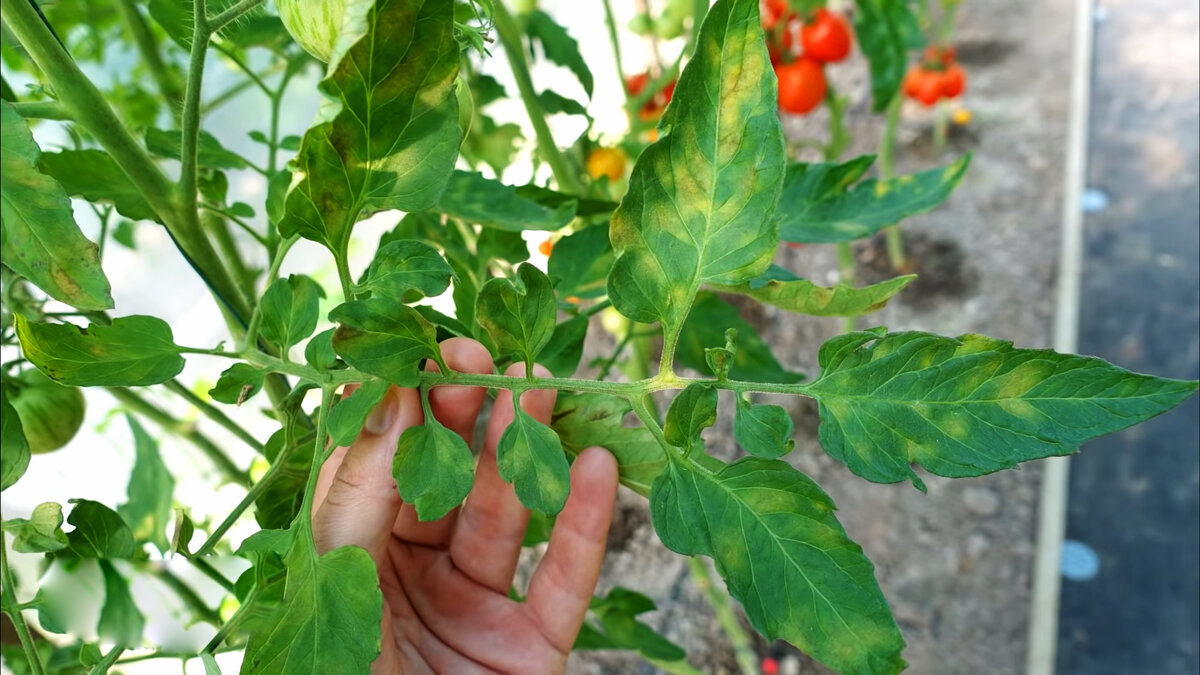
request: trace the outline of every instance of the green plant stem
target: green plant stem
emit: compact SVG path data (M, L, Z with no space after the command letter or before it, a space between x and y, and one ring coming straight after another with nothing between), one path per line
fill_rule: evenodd
M219 216L233 223L250 236L258 243L264 247L269 247L268 239L253 229L253 227L240 218L228 212L221 208L202 203L200 207L206 211ZM218 240L218 244L224 249L224 244ZM265 170L260 172L265 174Z
M619 76L623 79L626 75L622 62L622 58L619 43L619 36L614 13L611 4L611 0L602 0L602 4L604 9L605 14L607 31L613 55L615 65Z
M560 188L565 192L578 195L584 194L584 185L565 156L558 147L546 120L545 114L537 100L521 39L521 31L502 1L495 3L493 17L498 36L507 57L523 103L535 132L540 153L551 169Z
M194 556L188 556L188 560L196 569L215 582L227 591L231 593L235 593L235 587L233 583L209 563L205 559Z
M181 169L178 192L179 203L181 211L195 213L198 205L198 143L201 121L201 93L207 48L211 35L208 31L207 20L207 0L193 0L193 31L183 112L182 116Z
M111 649L89 670L89 675L106 675L111 667L116 663L121 655L126 651L126 647L118 644Z
M28 663L32 675L45 675L45 668L24 618L17 600L15 578L10 568L8 560L7 532L0 532L0 573L2 577L3 587L0 591L5 612L9 616L17 634Z
M878 162L880 179L886 181L894 177L894 149L899 125L900 113L903 100L902 96L895 96L887 108L886 123L881 139ZM897 225L891 225L885 229L887 248L890 263L895 270L903 270L907 265L901 234Z
M215 422L229 431L257 452L261 454L263 450L263 444L248 431L227 416L224 412L195 393L176 379L165 382L165 387L183 398L199 411Z
M712 607L718 622L729 639L733 648L736 660L743 675L754 675L759 673L759 660L751 645L747 632L743 629L727 594L716 587L706 564L699 557L688 557L689 569L695 584L702 592Z
M202 620L218 627L221 623L219 615L214 609L206 605L195 591L176 575L160 563L152 563L147 568L151 575L158 579L174 591L187 606Z
M116 3L118 12L132 38L134 43L160 91L178 115L181 109L184 94L174 74L163 60L159 44L133 0L118 0Z
M243 0L223 11L206 19L207 29L210 35L214 34L226 26L265 2L265 0Z
M236 285L199 226L194 209L189 217L186 210L180 208L168 179L124 126L103 95L79 68L55 37L29 2L5 2L0 5L0 15L50 82L72 119L87 129L118 164L163 222L176 245L210 288L234 313L244 317L249 315L247 304L236 294Z
M260 592L260 588L256 585L234 613L229 620L220 625L217 632L202 651L213 654L228 637L235 632L244 620L256 601Z
M940 153L944 150L947 142L949 122L949 109L946 100L939 100L934 111L933 142L933 146L935 151Z
M255 275L245 263L227 221L228 216L206 209L200 216L200 220L205 229L211 233L216 242L219 249L234 275L240 291L245 298L254 298L254 291ZM246 226L247 231L254 232Z
M325 454L328 413L332 405L335 389L325 385L322 389L322 395L320 407L318 411L313 453L313 460L306 485L301 507L292 526L298 537L305 537L312 543L312 510L316 486L321 468L326 458ZM522 378L512 378L522 380Z
M67 107L56 101L39 101L35 102L11 102L7 103L19 114L26 119L37 119L67 121L74 119Z
M167 431L177 435L193 444L205 455L230 482L249 488L252 483L247 472L241 470L217 444L199 431L191 424L180 420L146 400L139 394L128 388L120 387L105 388L119 401L129 409L153 421Z
M282 474L287 461L296 448L299 442L306 442L302 440L297 443L284 448L261 479L250 488L245 496L239 503L212 532L208 538L192 556L196 557L203 556L212 552L228 530L233 526L243 513L253 505L265 490L271 486Z

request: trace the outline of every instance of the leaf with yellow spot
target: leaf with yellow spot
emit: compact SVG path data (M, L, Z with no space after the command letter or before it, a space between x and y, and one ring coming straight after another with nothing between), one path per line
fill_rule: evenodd
M873 235L882 228L935 208L945 201L962 179L970 160L968 155L945 167L885 180L870 179L849 187L861 177L875 159L869 156L859 157L843 164L793 164L788 167L778 211L781 237L786 241L798 243L829 243L849 241Z
M821 377L805 389L818 400L821 424L818 438L826 451L859 475L874 482L891 483L907 479L925 489L910 465L915 463L938 475L949 477L978 476L1014 466L1023 461L1073 453L1084 441L1132 426L1175 407L1195 392L1199 383L1135 374L1093 357L1061 354L1048 350L1016 349L1011 343L973 334L950 338L915 332L887 334L885 328L842 335L825 343L820 350Z
M872 564L835 519L833 501L809 478L781 460L751 457L726 465L709 457L701 457L703 468L686 461L671 461L655 482L650 496L653 525L665 546L685 555L703 554L712 557L731 594L740 601L750 621L768 640L783 638L840 673L897 674L906 665L900 656L905 644L876 581Z
M772 266L766 273L746 283L735 286L712 285L715 290L727 293L738 293L789 311L814 316L857 316L877 311L883 308L889 300L916 279L915 275L901 276L860 289L846 284L839 284L833 287L823 287L801 278L782 268Z
M718 0L705 19L693 57L681 75L671 103L661 123L662 138L643 152L631 174L629 191L613 216L610 237L617 257L607 284L613 305L626 316L645 323L661 321L668 335L675 333L682 324L702 283L738 284L766 270L779 241L773 214L782 184L784 165L783 135L777 112L776 87L758 18L758 3L750 0Z

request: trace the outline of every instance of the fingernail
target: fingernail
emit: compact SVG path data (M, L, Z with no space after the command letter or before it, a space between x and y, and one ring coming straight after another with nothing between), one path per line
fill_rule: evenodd
M364 430L368 433L374 435L382 435L391 428L397 416L399 400L393 391L389 390L381 401L369 415L364 425Z

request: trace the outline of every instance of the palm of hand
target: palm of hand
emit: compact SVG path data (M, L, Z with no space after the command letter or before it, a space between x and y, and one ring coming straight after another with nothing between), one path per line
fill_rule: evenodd
M417 391L392 389L353 446L336 449L322 469L314 506L314 535L320 552L351 544L366 548L376 562L384 599L381 655L372 668L374 673L560 673L585 614L600 571L606 534L611 521L617 475L615 460L606 452L592 448L578 456L572 468L571 496L559 517L546 554L533 576L524 603L508 597L529 514L497 472L495 449L500 436L512 419L512 397L506 390L499 394L490 417L472 491L465 504L438 521L420 523L412 506L401 502L391 475L392 454L402 430L423 422ZM432 389L429 399L435 418L469 442L485 395L479 387L444 387ZM442 343L443 358L453 371L491 373L491 358L483 347L472 340L454 339ZM521 407L538 421L548 422L556 396L552 390L533 390L522 395Z

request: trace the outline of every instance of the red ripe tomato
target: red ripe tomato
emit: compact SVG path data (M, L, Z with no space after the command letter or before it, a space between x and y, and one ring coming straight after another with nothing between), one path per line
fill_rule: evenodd
M642 105L638 116L645 120L655 119L660 116L672 98L676 82L672 81ZM649 74L644 72L625 78L625 85L626 89L631 98L639 95L645 88L649 82Z
M952 46L941 47L936 45L932 45L926 48L923 57L923 62L930 65L940 64L944 66L948 66L956 62L957 56L956 48Z
M941 74L941 93L944 98L955 98L961 95L965 91L966 81L965 70L956 64L952 64Z
M817 11L812 20L801 28L800 35L805 56L822 63L838 62L846 58L850 51L852 42L850 28L845 19L840 15L822 8Z
M942 96L942 75L938 72L918 67L911 97L927 107L934 106Z
M760 3L760 16L762 27L768 31L773 30L780 20L790 13L790 9L787 0L762 0Z
M793 114L805 114L816 108L825 97L827 85L821 64L811 59L805 57L790 63L776 66L775 70L778 80L778 99L780 109Z

